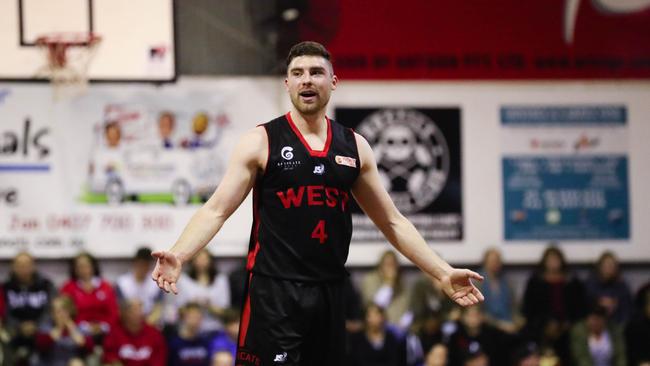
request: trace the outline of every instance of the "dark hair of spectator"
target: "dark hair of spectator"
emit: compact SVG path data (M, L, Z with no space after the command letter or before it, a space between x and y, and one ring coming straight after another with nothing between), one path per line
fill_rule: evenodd
M551 244L550 246L545 249L543 253L540 261L538 265L538 270L541 275L546 271L546 264L550 256L554 255L558 257L560 261L561 265L561 272L565 274L567 273L567 263L565 257L563 253L555 244Z
M208 272L209 279L211 284L213 283L218 273L218 270L214 256L206 250L198 252L192 260L189 267L188 274L193 280L197 280L198 276L198 272L194 264L197 257L201 255L205 251L207 254L209 259Z
M77 260L85 257L89 260L93 269L93 275L96 277L100 277L101 273L100 271L99 264L96 258L87 252L81 252L76 256L72 258L69 262L69 274L71 279L75 281L79 279L78 278L76 272L75 267Z
M136 252L136 253L133 259L136 260L147 261L147 262L152 260L151 254L152 252L150 248L146 247L140 247Z
M617 265L617 273L615 274L615 278L619 277L618 263L619 263L618 259L612 251L607 250L602 253L599 257L596 263L596 272L599 276L600 274L600 269L603 264L605 260L610 259L614 261Z

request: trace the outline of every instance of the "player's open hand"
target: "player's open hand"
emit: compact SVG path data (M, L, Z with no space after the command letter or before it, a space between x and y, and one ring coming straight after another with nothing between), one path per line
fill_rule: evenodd
M152 251L152 257L157 258L157 262L152 273L152 279L157 283L158 287L168 293L172 292L177 295L178 291L176 285L181 273L182 264L179 258L174 254L168 251Z
M442 289L453 301L462 306L470 306L483 301L484 297L472 282L472 279L477 280L483 280L483 277L477 273L466 269L453 269L450 274L442 278L441 279Z

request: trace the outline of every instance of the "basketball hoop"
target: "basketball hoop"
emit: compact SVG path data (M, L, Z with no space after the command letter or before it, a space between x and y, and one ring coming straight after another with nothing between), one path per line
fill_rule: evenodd
M37 73L36 77L43 77L49 79L53 86L54 96L57 100L64 95L75 95L83 92L87 87L88 80L87 76L88 68L98 46L101 42L101 37L92 33L54 33L39 37L36 41L36 45L44 51L47 62Z

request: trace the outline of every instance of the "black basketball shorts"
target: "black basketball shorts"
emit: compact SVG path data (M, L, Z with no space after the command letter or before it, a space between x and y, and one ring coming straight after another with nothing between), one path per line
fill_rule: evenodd
M343 292L343 281L331 282L302 282L273 278L251 273L247 281L244 306L242 313L235 366L335 366L343 364L345 348L345 320Z

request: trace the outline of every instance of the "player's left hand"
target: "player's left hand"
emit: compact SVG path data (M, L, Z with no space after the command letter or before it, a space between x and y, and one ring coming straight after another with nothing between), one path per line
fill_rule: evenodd
M482 281L483 277L477 273L466 269L453 269L448 275L441 278L442 289L453 301L462 306L470 306L483 301L484 297L472 282L472 279Z

